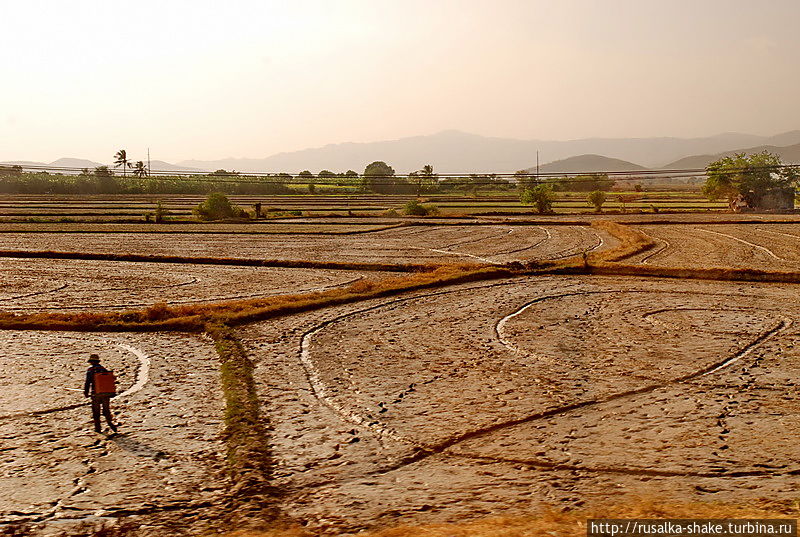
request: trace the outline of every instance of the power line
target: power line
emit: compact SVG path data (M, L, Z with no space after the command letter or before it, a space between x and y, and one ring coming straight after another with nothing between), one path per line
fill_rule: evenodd
M433 179L445 179L448 186L475 186L504 184L497 179L531 180L534 184L554 182L575 184L611 180L632 181L676 179L705 177L709 174L705 168L683 169L578 172L509 173L505 172L491 173L445 173L426 176L408 174L392 175L367 175L361 174L345 177L318 177L300 179L298 174L263 172L202 172L159 170L152 170L151 176L123 178L127 181L160 180L214 184L244 184L321 185L356 186L353 182L366 179L379 180L381 186L413 185L420 180ZM35 173L44 171L73 172L70 176L84 172L87 168L40 165L0 165L0 171L18 169ZM732 169L715 171L719 175L734 175L746 172L796 170L800 165L789 164L770 166ZM60 177L65 175L55 174Z

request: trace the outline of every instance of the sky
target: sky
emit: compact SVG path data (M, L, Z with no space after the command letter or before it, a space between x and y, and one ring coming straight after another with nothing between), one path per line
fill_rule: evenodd
M0 160L51 161L64 156L108 162L120 147L139 160L150 147L152 158L169 161L262 156L334 143L387 140L454 129L487 136L527 139L560 140L591 137L706 136L728 131L770 135L799 128L800 1L794 0L286 0L170 0L126 2L115 0L0 0Z

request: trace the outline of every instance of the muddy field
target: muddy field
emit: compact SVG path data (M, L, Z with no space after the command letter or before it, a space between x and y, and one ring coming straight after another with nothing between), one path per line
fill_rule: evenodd
M588 502L618 500L621 493L642 493L684 500L746 501L751 498L791 499L800 483L797 382L800 365L797 303L779 287L708 283L637 282L626 279L541 278L475 285L300 316L250 327L242 333L258 364L257 374L274 428L274 446L281 486L291 492L282 508L321 527L332 524L355 529L401 517L417 521L440 521L510 510L523 511L540 502L577 506Z
M642 255L632 258L631 261L657 265L700 267L718 266L723 267L741 267L763 269L800 270L800 225L794 224L755 223L746 225L724 224L666 225L636 226L658 243L654 249Z
M0 249L71 251L225 257L243 257L261 259L320 260L346 262L439 263L498 263L528 259L557 259L596 249L612 247L616 241L605 233L586 226L523 226L488 225L484 226L414 226L354 235L268 235L165 234L39 233L0 234Z
M156 303L185 304L234 300L318 291L346 286L365 278L380 279L385 274L342 270L336 271L263 267L247 267L159 263L142 263L81 260L19 259L0 259L0 309L15 312L110 310L148 307Z
M4 523L15 521L44 522L43 534L84 520L113 519L122 515L153 514L171 509L194 513L199 507L217 504L227 486L223 473L224 447L220 438L223 407L216 356L212 345L201 336L176 334L125 335L121 334L24 332L0 331L3 399L0 403L0 436L2 440L0 519ZM118 434L94 434L89 410L82 393L87 353L96 351L117 375L121 394L111 402L119 424Z
M684 501L791 501L800 487L800 397L800 288L796 285L587 276L528 276L415 292L272 319L235 328L247 356L255 363L254 382L266 426L271 464L269 483L281 493L273 500L283 515L316 530L356 530L390 524L453 521L496 514L524 514L544 504L571 507L606 503L641 494ZM41 536L88 521L134 518L153 526L142 534L161 535L157 519L166 511L186 518L188 531L205 530L233 493L226 469L220 360L211 340L198 334L0 331L3 399L0 403L0 528L12 522L34 521ZM509 225L417 226L346 236L174 234L0 233L0 249L70 251L333 261L501 263L514 260L553 259L617 246L617 240L588 226ZM391 276L360 271L0 258L0 309L16 312L88 311L306 292ZM658 246L625 262L673 266L732 266L798 271L800 260L800 224L758 223L730 224L687 221L665 225L641 224L635 227L652 237ZM112 402L121 424L120 434L95 434L80 390L89 352L98 352L119 376L122 394Z

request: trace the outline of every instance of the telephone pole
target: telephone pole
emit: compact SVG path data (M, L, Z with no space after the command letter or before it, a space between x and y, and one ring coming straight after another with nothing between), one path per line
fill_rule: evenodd
M150 155L150 151L149 146L147 150L148 168L148 176L152 175L151 174L151 168Z
M536 155L536 182L538 185L539 181L539 151L537 148Z

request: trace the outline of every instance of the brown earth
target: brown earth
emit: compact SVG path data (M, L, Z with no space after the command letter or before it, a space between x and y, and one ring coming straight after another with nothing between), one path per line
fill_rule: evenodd
M498 263L528 259L563 258L583 251L612 246L615 240L606 234L585 226L488 226L414 226L356 235L245 235L120 233L112 235L81 233L0 234L0 250L69 251L223 257L242 257L262 259L318 260L348 262L442 263Z
M800 224L757 224L741 225L699 224L694 225L647 225L634 227L653 238L657 245L653 250L628 260L647 264L692 267L737 267L763 269L800 270Z
M256 377L274 429L273 448L278 462L277 481L287 494L282 510L318 528L341 527L354 530L395 521L442 522L501 513L521 513L542 502L576 506L642 493L687 500L792 499L800 482L800 468L797 464L798 420L798 305L782 286L666 281L638 282L629 279L543 278L468 285L439 292L295 316L246 328L242 334L257 363Z
M800 484L798 460L800 303L798 285L669 280L613 277L540 276L467 284L346 305L254 323L235 330L255 365L254 378L274 466L266 477L279 494L271 500L286 517L315 531L353 531L403 523L455 522L487 516L527 514L542 504L570 508L608 504L641 494L690 502L793 501ZM3 331L0 410L0 528L26 521L35 524L34 535L49 535L83 522L124 521L147 524L135 534L159 535L227 529L222 515L234 489L226 474L219 357L206 337L173 333L127 334ZM349 261L500 263L513 260L557 258L619 244L603 232L586 226L493 224L489 226L419 226L348 236L267 236L152 234L0 234L0 249L42 250ZM15 311L96 310L160 302L211 301L252 294L264 296L343 285L366 272L61 260L0 258L0 308ZM639 226L658 246L625 262L702 267L716 265L798 270L798 224L710 224L690 214L684 223ZM140 390L113 400L122 425L120 435L94 435L79 391L88 352L99 352L119 375L123 391L142 377L145 355L151 368Z
M223 406L216 355L210 342L196 335L168 334L127 335L121 334L28 332L0 331L3 400L0 404L0 434L3 454L0 472L0 522L36 522L38 535L76 526L85 521L99 521L176 511L191 514L202 506L212 507L223 502L228 485L224 472L224 446L220 439ZM88 352L99 352L106 366L118 376L120 394L112 400L112 409L119 424L119 433L113 435L103 422L104 434L93 433L90 410L82 393Z
M179 264L175 263L138 263L88 260L65 260L0 258L0 310L19 312L126 309L151 306L155 303L180 304L218 301L310 292L348 285L364 278L379 279L384 275L357 271L296 269Z

